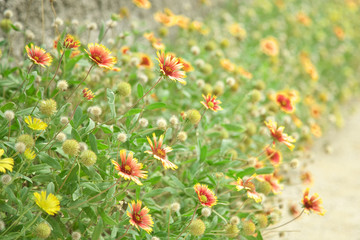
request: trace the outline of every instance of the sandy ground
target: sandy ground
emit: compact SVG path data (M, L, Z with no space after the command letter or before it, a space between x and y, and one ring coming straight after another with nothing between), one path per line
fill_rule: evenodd
M279 240L277 239L288 240L320 240L324 239L329 240L360 240L360 134L360 108L357 107L358 110L353 114L349 115L345 120L345 126L341 129L335 129L325 134L323 138L318 140L313 147L312 153L315 161L307 167L313 173L314 183L310 188L310 194L317 192L323 200L323 205L326 211L325 216L320 216L313 213L309 215L303 214L301 218L277 230L287 231L282 238L278 238L279 232L263 239ZM298 185L296 186L287 186L282 194L284 198L284 208L287 209L287 204L292 201L296 203L300 203L302 196L302 192L306 187ZM330 154L325 153L324 148L324 144L330 144L334 152ZM284 216L280 224L292 218L288 213L284 213Z

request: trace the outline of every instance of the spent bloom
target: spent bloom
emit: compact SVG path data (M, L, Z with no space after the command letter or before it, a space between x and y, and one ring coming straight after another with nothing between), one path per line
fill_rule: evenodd
M37 64L43 67L50 66L52 61L52 57L51 57L50 53L45 53L47 52L43 49L37 46L34 46L32 43L29 48L29 46L27 46L25 47L28 57L36 64Z
M282 161L282 156L281 152L273 148L269 147L267 147L266 150L266 154L270 161L274 166L278 166Z
M255 202L261 202L261 196L256 191L256 189L254 183L250 181L256 176L254 175L252 176L246 180L245 181L240 178L234 183L233 184L237 187L235 188L239 191L241 191L243 188L247 193L248 198L251 198L255 200Z
M109 69L111 70L115 64L117 60L116 57L114 57L110 56L111 53L109 49L107 49L104 45L95 43L96 44L91 44L93 43L89 44L88 43L88 48L89 52L85 50L88 54L90 59L100 67L104 68Z
M172 151L172 148L170 147L164 147L163 145L163 141L164 135L161 135L158 141L156 136L154 132L153 135L153 142L148 136L147 139L151 148L151 150L148 150L144 152L147 153L151 155L153 155L154 158L160 160L165 168L166 169L170 168L170 169L174 170L178 168L176 165L168 160L167 153Z
M25 122L28 126L30 128L34 130L44 130L46 129L48 125L40 119L36 118L31 119L33 118L30 116L29 116L25 118Z
M12 172L14 163L14 160L11 158L5 158L3 159L1 158L4 153L4 150L2 149L0 149L0 172L1 172L5 173L7 169L8 170L11 172Z
M296 141L293 137L286 135L288 134L283 133L284 127L284 126L277 127L277 123L272 121L273 120L269 120L267 123L265 120L265 124L268 128L269 129L272 136L275 140L274 141L274 145L276 140L283 143L292 151L295 146L291 143Z
M90 89L86 88L84 89L83 90L83 96L89 100L91 100L95 97L95 93L94 95L93 93Z
M325 213L325 211L321 205L322 205L322 200L316 192L313 196L309 197L309 188L307 188L304 192L303 198L302 201L303 207L305 211L305 212L309 213L313 211L314 212L320 215L324 215Z
M211 207L217 204L217 198L213 192L213 191L210 190L207 185L203 185L198 183L194 186L194 189L198 196L199 202L200 200L201 205L208 207Z
M160 71L162 75L174 81L178 81L183 84L187 84L185 80L182 79L186 77L186 76L184 71L181 71L182 67L183 69L183 65L184 64L180 63L179 59L175 57L176 56L169 54L165 54L162 50L161 53L157 51L157 56L158 56L157 60L159 61Z
M118 171L118 175L122 177L126 180L130 180L134 181L134 182L139 185L143 185L142 184L139 179L139 178L143 178L144 180L147 176L146 171L140 170L144 167L143 166L140 162L139 164L137 158L133 158L133 153L131 152L130 151L126 157L126 150L124 149L120 151L120 154L121 164L113 160L111 160L112 164L114 165L116 170Z
M215 96L211 96L210 92L207 96L203 95L202 96L206 102L202 101L201 102L206 109L210 109L215 112L219 111L217 110L222 110L222 107L220 107L221 102L220 100L216 100L217 97Z
M142 203L139 199L137 202L133 201L129 205L130 211L127 211L127 214L130 218L129 222L139 230L140 227L148 233L152 232L152 227L154 223L150 214L149 213L150 210L145 206L141 208Z
M43 210L50 215L53 215L60 211L60 203L56 196L51 193L50 193L47 195L46 191L41 191L40 195L38 192L36 192L34 193L35 199L36 204Z

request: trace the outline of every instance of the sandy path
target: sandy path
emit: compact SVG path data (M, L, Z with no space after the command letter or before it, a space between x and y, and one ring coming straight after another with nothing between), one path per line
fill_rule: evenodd
M310 188L310 195L316 191L323 200L323 205L326 211L326 215L322 216L314 214L308 215L304 214L301 218L277 230L298 231L296 232L286 232L282 238L275 237L270 239L309 240L360 240L360 110L346 118L344 128L330 131L314 145L312 152L315 161L307 167L313 173L314 183ZM294 186L286 187L281 195L285 198L284 206L287 210L288 201L300 203L304 186L298 185ZM323 145L329 143L333 150L333 154L325 154ZM285 222L292 217L288 213L284 213L284 217L280 223Z

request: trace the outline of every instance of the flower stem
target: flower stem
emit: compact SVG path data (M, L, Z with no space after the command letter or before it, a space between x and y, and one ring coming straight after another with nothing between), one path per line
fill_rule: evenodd
M199 206L199 204L197 204L193 214L190 221L186 227L185 227L177 237L176 240L180 238L180 237L185 231L189 226L193 220L197 210Z
M26 74L25 78L20 86L8 101L9 102L14 98L17 93L17 92L21 91L22 88L26 81L27 81L28 77L29 74L34 65L34 63L33 63L28 70L27 74Z
M303 209L300 214L291 220L287 222L276 227L265 229L268 230L273 230L279 228L288 224L294 221L300 217L304 212L305 209Z
M67 180L71 173L75 165L77 159L75 159L73 164L72 165L70 170L66 177L62 183L60 187L57 191L56 193L58 194Z
M19 239L21 237L23 232L25 233L27 229L29 229L36 221L41 214L41 212L39 212L36 217L24 230L20 232L17 238L15 238L15 240Z
M162 78L162 76L159 77L159 78L153 86L139 99L135 102L129 110L133 108L145 97L158 85Z
M26 213L30 211L33 207L35 205L33 205L20 215L19 218L17 218L4 232L0 235L2 236L6 234L10 229L11 231L12 226L13 226L19 222Z
M124 234L117 239L118 240L122 239L127 233L130 228L131 225L129 224Z
M71 93L70 96L65 100L69 100L77 89L78 89L81 84L85 81L93 67L95 66L95 62L89 69L85 77L84 78L77 86Z

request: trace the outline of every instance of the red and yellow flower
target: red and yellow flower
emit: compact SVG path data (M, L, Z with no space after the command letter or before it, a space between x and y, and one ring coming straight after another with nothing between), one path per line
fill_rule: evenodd
M291 97L289 96L284 92L280 92L276 94L276 103L280 106L281 110L282 110L287 113L291 113L295 111L295 108L294 103Z
M165 47L166 46L162 43L162 39L161 38L157 38L155 37L153 32L149 32L151 33L144 33L144 35L143 35L152 45L155 49L159 50L163 50Z
M286 135L288 134L283 133L283 131L285 127L283 126L277 127L277 123L272 121L273 120L269 120L267 123L265 120L265 124L268 128L269 129L272 136L275 139L273 143L275 144L275 140L276 140L283 143L291 150L295 147L292 143L296 141L293 137Z
M304 192L303 198L302 201L303 207L306 213L314 212L320 215L324 215L325 213L325 211L322 206L322 200L316 192L313 196L309 197L309 188L307 188Z
M115 64L117 60L116 57L114 57L110 56L111 53L109 49L107 49L104 45L95 43L96 44L90 43L92 44L88 44L88 51L84 50L88 53L90 59L100 67L104 68L109 69L111 70Z
M67 34L66 38L64 40L63 46L66 48L71 49L75 49L79 47L80 45L80 41L76 40L72 35L68 34Z
M142 53L140 55L140 61L139 65L140 67L144 67L149 69L153 68L154 64L150 57L149 56L149 55Z
M163 25L168 27L173 26L177 23L177 18L176 16L170 9L166 8L165 7L164 12L156 12L154 15L154 19L158 22L163 24Z
M157 56L158 56L157 60L159 61L160 71L164 76L174 81L178 81L183 84L187 84L185 80L182 79L186 77L186 76L184 71L181 71L182 67L183 69L183 64L179 62L178 58L171 54L165 54L162 50L161 53L157 51Z
M179 64L180 62L183 66L183 70L186 72L190 72L195 70L194 69L190 62L189 62L186 60L180 57L178 57Z
M126 150L124 149L120 151L120 154L121 164L113 160L111 160L112 164L114 165L116 170L118 171L118 175L122 177L126 180L131 180L135 182L136 184L141 185L140 178L144 179L147 177L146 173L148 172L141 170L143 166L140 162L139 164L137 158L133 158L133 153L131 152L130 151L126 157Z
M269 147L267 147L266 150L266 154L272 164L272 165L277 166L282 162L282 156L281 152L273 148Z
M215 112L219 111L217 110L222 110L222 107L218 104L221 104L221 102L220 100L216 100L217 97L215 96L211 96L210 92L207 96L203 95L201 96L204 98L205 102L203 101L199 102L207 109L209 109Z
M90 89L86 88L84 89L83 90L83 96L89 100L91 100L95 97L95 93L94 95L93 93Z
M150 214L149 213L150 210L145 206L141 209L142 203L139 199L137 202L133 201L129 205L130 211L127 211L127 214L130 218L129 222L139 230L139 228L144 229L147 233L151 233L154 223Z
M213 192L213 191L210 190L207 185L203 185L199 183L197 183L194 187L195 192L196 192L201 205L208 207L211 207L217 204L217 198Z
M148 1L150 0L133 0L133 2L136 6L140 8L149 9L151 6L151 2Z
M231 72L235 71L236 67L237 66L228 59L224 58L222 59L220 59L220 64L223 69L229 72Z
M25 46L25 47L28 57L36 64L37 64L43 67L50 66L52 61L52 57L51 57L50 53L48 53L43 49L37 46L35 46L32 44L31 43L30 48L27 46Z
M256 189L254 183L250 181L257 175L253 175L246 180L244 181L240 178L238 178L236 182L235 182L231 184L235 185L237 190L240 191L244 189L246 191L248 198L251 198L255 200L255 202L261 202L262 199L261 198L258 192L256 192Z
M153 133L153 142L148 136L147 139L151 148L151 150L148 150L144 152L147 153L151 155L156 159L161 161L165 169L167 169L169 168L173 170L177 169L178 167L173 163L168 160L167 153L172 151L172 148L170 147L164 147L163 145L163 141L164 135L162 135L160 136L158 142L155 133Z

